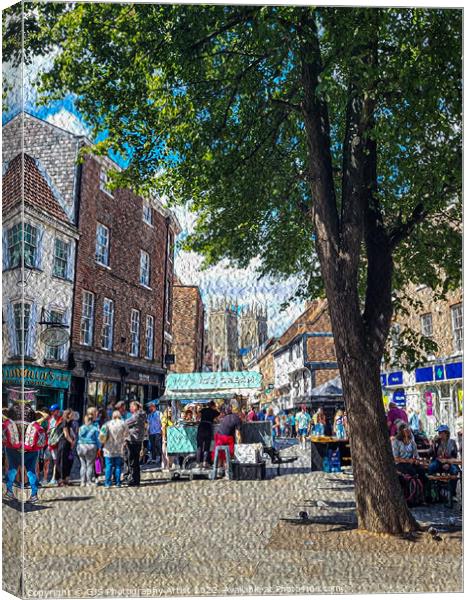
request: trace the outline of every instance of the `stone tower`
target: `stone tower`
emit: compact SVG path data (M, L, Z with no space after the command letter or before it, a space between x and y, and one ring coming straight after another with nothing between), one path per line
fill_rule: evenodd
M231 371L238 370L240 364L238 346L238 308L237 303L226 299L221 300L217 300L209 305L208 322L208 344L212 357L212 367L214 371Z
M267 308L256 304L244 308L241 312L240 319L240 349L251 350L260 346L267 340Z

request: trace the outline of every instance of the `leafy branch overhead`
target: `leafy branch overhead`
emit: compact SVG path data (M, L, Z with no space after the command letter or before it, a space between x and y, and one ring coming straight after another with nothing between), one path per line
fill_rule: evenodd
M79 110L95 132L106 130L109 136L97 146L98 153L118 152L129 160L129 166L117 179L116 184L166 193L174 203L190 200L198 216L196 231L184 242L212 264L225 257L243 267L260 254L263 273L275 275L303 274L306 286L298 292L317 296L321 289L316 236L327 235L338 253L350 243L359 245L356 255L360 297L365 304L370 268L366 244L373 240L391 245L394 262L393 286L401 289L410 281L446 289L458 284L461 271L460 224L461 220L461 11L437 9L355 9L296 7L81 4L29 3L25 21L26 61L45 50L53 52L53 64L39 84L44 103L72 92ZM321 154L331 154L330 228L321 233L315 226L317 175L311 167L310 126L317 126L323 136ZM5 56L19 59L20 47L6 34ZM18 19L10 13L8 25L12 31L18 28ZM374 173L360 170L372 153L369 163ZM356 212L358 198L364 209Z

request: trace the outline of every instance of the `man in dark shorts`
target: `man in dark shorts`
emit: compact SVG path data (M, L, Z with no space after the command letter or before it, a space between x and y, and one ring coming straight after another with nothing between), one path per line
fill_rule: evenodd
M237 404L232 404L226 416L222 420L215 435L215 447L225 445L229 447L230 455L234 456L235 434L236 434L240 442L240 429L242 424L242 420L239 414L239 408ZM224 466L225 456L224 451L219 453L220 466Z
M197 437L197 462L199 467L203 466L203 468L210 468L209 459L210 451L210 447L212 439L212 427L215 420L220 414L216 407L215 403L212 399L200 412L201 418L198 426Z

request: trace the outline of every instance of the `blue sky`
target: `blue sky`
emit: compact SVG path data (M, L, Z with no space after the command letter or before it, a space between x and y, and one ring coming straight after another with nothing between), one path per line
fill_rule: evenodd
M268 308L269 335L280 335L304 309L304 304L296 302L284 311L280 311L281 305L293 295L299 283L294 277L287 280L258 279L256 271L259 261L253 260L248 269L239 269L231 267L226 260L207 270L201 270L202 257L193 252L188 252L176 249L175 272L185 285L199 285L205 305L211 300L225 298L238 302L240 306L256 303ZM20 86L21 79L17 77L12 78L16 83L7 100L8 112L2 114L2 123L6 122L23 107L26 111L38 117L79 135L88 135L88 128L75 107L72 96L68 96L61 100L45 106L38 106L34 84L38 73L47 67L45 58L40 58L33 61L25 70L23 91ZM175 211L183 229L182 236L193 230L196 216L184 207L178 207ZM4 64L4 76L14 74Z

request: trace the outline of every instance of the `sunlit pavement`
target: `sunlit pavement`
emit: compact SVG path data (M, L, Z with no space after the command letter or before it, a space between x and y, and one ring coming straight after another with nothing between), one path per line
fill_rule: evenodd
M299 461L281 468L281 477L274 477L277 467L268 469L268 479L263 481L183 480L172 482L158 470L145 470L140 488L106 489L102 486L42 488L38 505L24 505L24 539L21 535L22 512L20 502L3 502L4 552L4 589L18 595L22 582L26 597L158 596L167 595L277 593L340 593L361 592L462 591L460 524L462 520L458 503L451 511L440 504L416 509L415 514L423 523L436 525L442 541L413 543L386 538L369 539L354 531L354 512L353 481L350 470L339 474L308 472L309 453L294 447L285 452L300 455ZM24 581L20 579L19 560L22 546L25 550ZM297 517L301 510L309 514L304 522ZM441 561L445 562L444 577L441 571ZM383 557L374 547L376 541Z

